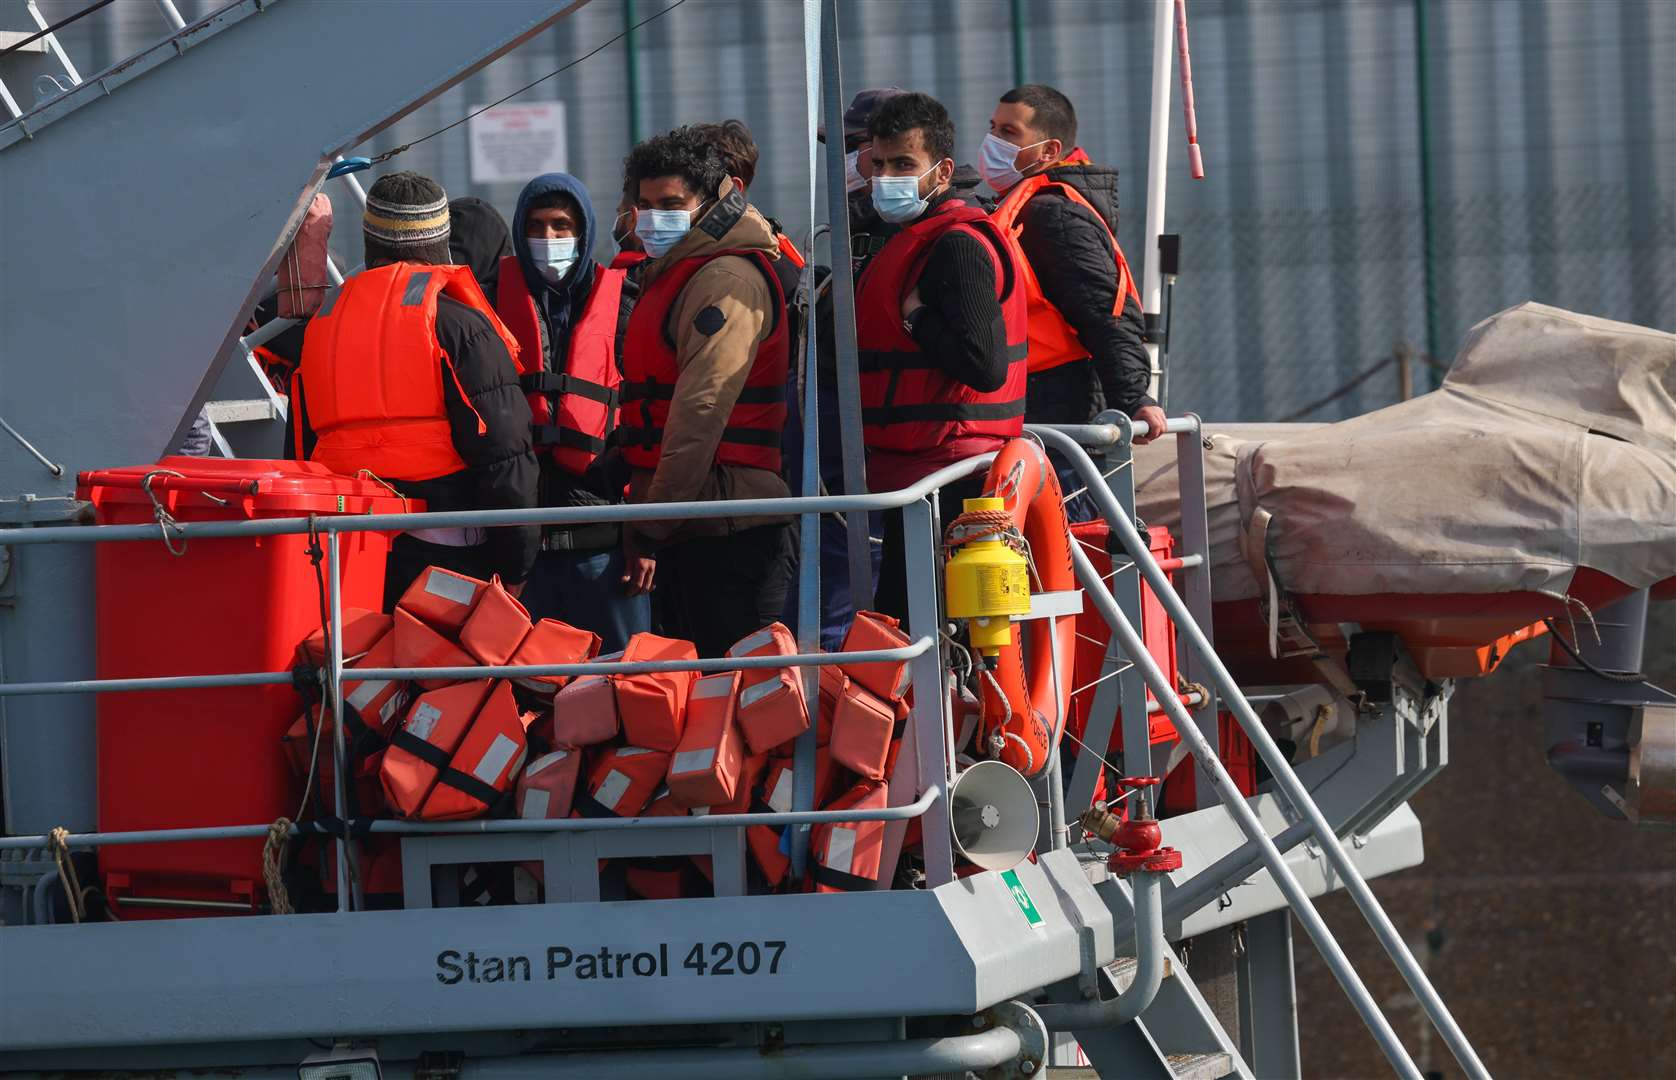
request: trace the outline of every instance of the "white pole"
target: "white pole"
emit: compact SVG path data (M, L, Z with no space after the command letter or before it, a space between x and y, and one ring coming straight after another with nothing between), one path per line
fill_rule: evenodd
M1141 305L1144 312L1161 314L1162 277L1159 265L1158 237L1164 232L1168 149L1168 114L1170 109L1174 10L1174 0L1154 0L1154 21L1152 91L1149 135ZM1157 398L1161 373L1158 344L1146 344L1151 372L1148 394Z

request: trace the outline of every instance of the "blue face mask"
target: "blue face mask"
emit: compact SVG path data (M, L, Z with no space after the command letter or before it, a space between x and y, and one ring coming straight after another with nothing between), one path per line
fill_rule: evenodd
M927 172L915 177L873 176L872 181L872 200L875 209L883 220L889 223L900 224L914 220L923 214L927 208L929 199L919 196L919 187L921 180L935 172L941 161Z
M694 212L685 210L642 209L637 212L635 231L649 256L655 258L661 257L674 247L690 230Z
M574 236L553 239L539 238L528 238L532 259L545 280L552 285L557 285L567 277L578 260L577 246L578 240Z

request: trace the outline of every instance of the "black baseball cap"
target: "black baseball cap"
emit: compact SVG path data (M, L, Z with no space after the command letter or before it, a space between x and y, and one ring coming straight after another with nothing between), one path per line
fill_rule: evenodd
M871 119L884 101L908 92L898 87L864 89L858 92L843 115L844 134L846 149L851 149L866 137ZM818 137L821 142L826 142L825 124L818 127Z

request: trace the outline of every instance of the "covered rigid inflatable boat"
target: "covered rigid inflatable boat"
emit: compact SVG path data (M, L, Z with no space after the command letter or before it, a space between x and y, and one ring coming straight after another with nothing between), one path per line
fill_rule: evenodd
M1273 684L1314 680L1313 655L1343 656L1350 632L1382 630L1399 634L1425 674L1434 678L1478 675L1494 668L1513 644L1544 632L1544 618L1586 625L1590 611L1649 586L1655 598L1676 596L1676 335L1528 303L1497 314L1472 328L1439 391L1335 424L1206 425L1206 492L1212 552L1217 647L1241 682ZM1163 439L1136 450L1137 512L1150 525L1180 527L1173 439Z

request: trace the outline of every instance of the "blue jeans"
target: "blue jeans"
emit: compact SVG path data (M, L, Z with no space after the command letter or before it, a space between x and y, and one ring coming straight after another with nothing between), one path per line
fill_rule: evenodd
M854 606L849 585L848 535L846 525L835 515L827 514L820 517L821 647L828 651L839 651L854 615ZM790 628L797 630L800 576L794 575L789 586L783 622ZM882 549L879 545L870 545L873 574L877 579ZM870 521L870 531L876 534L882 533L882 520Z
M1097 520L1101 517L1098 507L1090 494L1083 490L1081 493L1065 499L1064 506L1067 522L1072 524ZM1048 454L1057 474L1063 494L1070 496L1072 492L1078 492L1086 486L1079 473L1054 450L1049 450Z
M520 599L533 619L554 618L601 636L601 652L609 653L623 649L631 635L651 630L650 596L644 594L630 597L623 592L624 556L619 548L602 551L546 551L539 553Z

